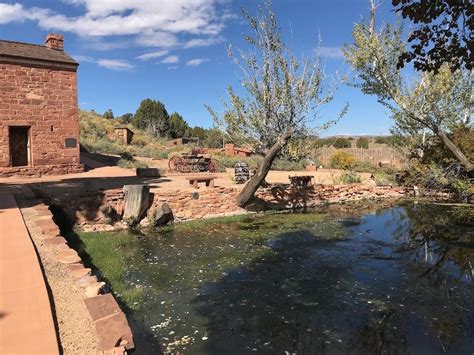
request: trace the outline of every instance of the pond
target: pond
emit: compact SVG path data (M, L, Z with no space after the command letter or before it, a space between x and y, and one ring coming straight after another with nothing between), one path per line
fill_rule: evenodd
M88 263L95 268L110 285L126 312L134 333L137 354L177 353L208 354L239 354L254 353L277 354L350 353L443 353L472 354L474 347L473 277L474 267L474 211L473 207L407 202L396 205L368 209L351 206L303 213L281 214L260 214L179 224L157 231L146 231L144 235L134 235L128 232L86 233L70 237Z

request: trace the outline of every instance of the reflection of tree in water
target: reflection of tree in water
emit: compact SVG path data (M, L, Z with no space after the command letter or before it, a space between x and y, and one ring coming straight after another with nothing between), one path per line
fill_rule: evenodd
M394 233L394 237L399 243L398 252L408 252L416 262L422 261L430 266L422 274L436 277L436 273L441 270L449 271L455 276L451 267L456 266L460 275L471 281L474 274L473 264L474 256L474 209L466 206L446 206L422 203L403 206L404 209L393 209L400 212L394 218L392 222L398 225Z
M415 271L421 263L429 265L416 273L420 276L408 284L409 290L400 302L412 306L411 311L417 321L422 320L438 342L440 351L446 352L456 348L466 349L466 339L472 338L473 326L471 299L472 293L471 285L473 276L474 238L473 230L474 224L474 210L466 206L452 206L428 204L406 204L403 209L397 208L391 210L392 218L387 222L386 227L396 226L393 237L397 242L394 252L402 254L414 262ZM401 338L405 331L399 332L404 324L398 318L403 311L393 304L390 309L380 314L378 319L373 320L359 330L356 344L368 345L370 349L378 349L382 344L386 348L391 342L386 342L388 334L400 333Z

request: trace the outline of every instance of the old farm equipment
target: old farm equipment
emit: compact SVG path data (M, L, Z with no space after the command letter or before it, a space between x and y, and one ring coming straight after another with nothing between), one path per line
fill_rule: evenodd
M184 153L180 156L175 156L170 159L168 165L170 171L185 173L190 172L219 172L219 165L216 160L212 159L208 156L200 154L186 154Z

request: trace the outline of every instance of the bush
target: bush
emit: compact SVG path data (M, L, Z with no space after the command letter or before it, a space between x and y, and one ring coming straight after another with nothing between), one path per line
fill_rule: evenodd
M350 148L351 146L351 141L346 138L337 138L332 144L333 147L338 148Z
M135 160L129 153L121 153L121 158L117 163L118 166L124 168L146 168L149 166L145 163L140 161Z
M380 186L387 185L392 185L396 183L395 174L381 169L372 174L373 177L376 184L376 185Z
M439 139L434 139L434 141L425 148L423 158L420 160L425 164L439 164L443 166L447 166L457 161L452 154ZM474 159L474 129L466 126L461 126L456 128L448 135L452 142L464 153L468 160L472 162Z
M361 137L362 138L358 138L356 144L357 148L369 149L369 140L367 138Z
M356 173L352 171L346 171L348 172L343 172L339 177L335 179L335 182L340 184L344 184L361 183L362 180L360 176Z
M272 169L276 170L285 171L293 171L304 170L308 162L306 159L304 159L297 161L292 161L280 159L277 159L273 162Z
M346 170L352 168L354 165L356 160L351 154L341 151L333 154L330 161L330 164L332 168L342 169Z
M219 154L213 157L217 160L218 160L220 167L227 168L234 168L235 164L237 163L241 163L243 162L248 164L249 165L249 169L257 169L263 161L263 157L258 156L256 155L249 157L238 157L232 156L232 157L224 155L225 154Z
M377 171L379 169L375 166L374 166L371 162L363 160L357 160L353 165L352 167L354 171L358 172L373 173Z

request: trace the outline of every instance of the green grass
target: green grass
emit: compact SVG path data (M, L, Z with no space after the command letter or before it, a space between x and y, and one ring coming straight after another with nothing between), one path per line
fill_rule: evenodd
M72 233L67 236L68 241L73 248L77 250L86 265L100 272L100 276L111 287L121 304L132 310L138 310L143 305L167 294L170 288L198 288L202 282L217 282L225 272L236 267L249 264L254 260L272 254L272 250L266 246L265 241L270 237L279 237L288 232L307 229L320 238L339 238L345 236L337 222L330 221L326 213L293 213L289 214L269 213L265 214L242 215L179 223L154 231L149 229L144 236L135 235L127 231L114 232ZM134 284L136 274L143 275L146 288ZM153 259L154 255L158 255L158 259ZM176 250L175 244L180 245Z
M70 233L67 237L68 242L79 254L86 266L100 272L100 276L113 290L118 299L132 309L143 300L144 294L143 289L129 286L125 281L126 271L128 268L128 264L133 258L135 247L136 237L127 231L122 231L113 234L96 232L90 233Z

